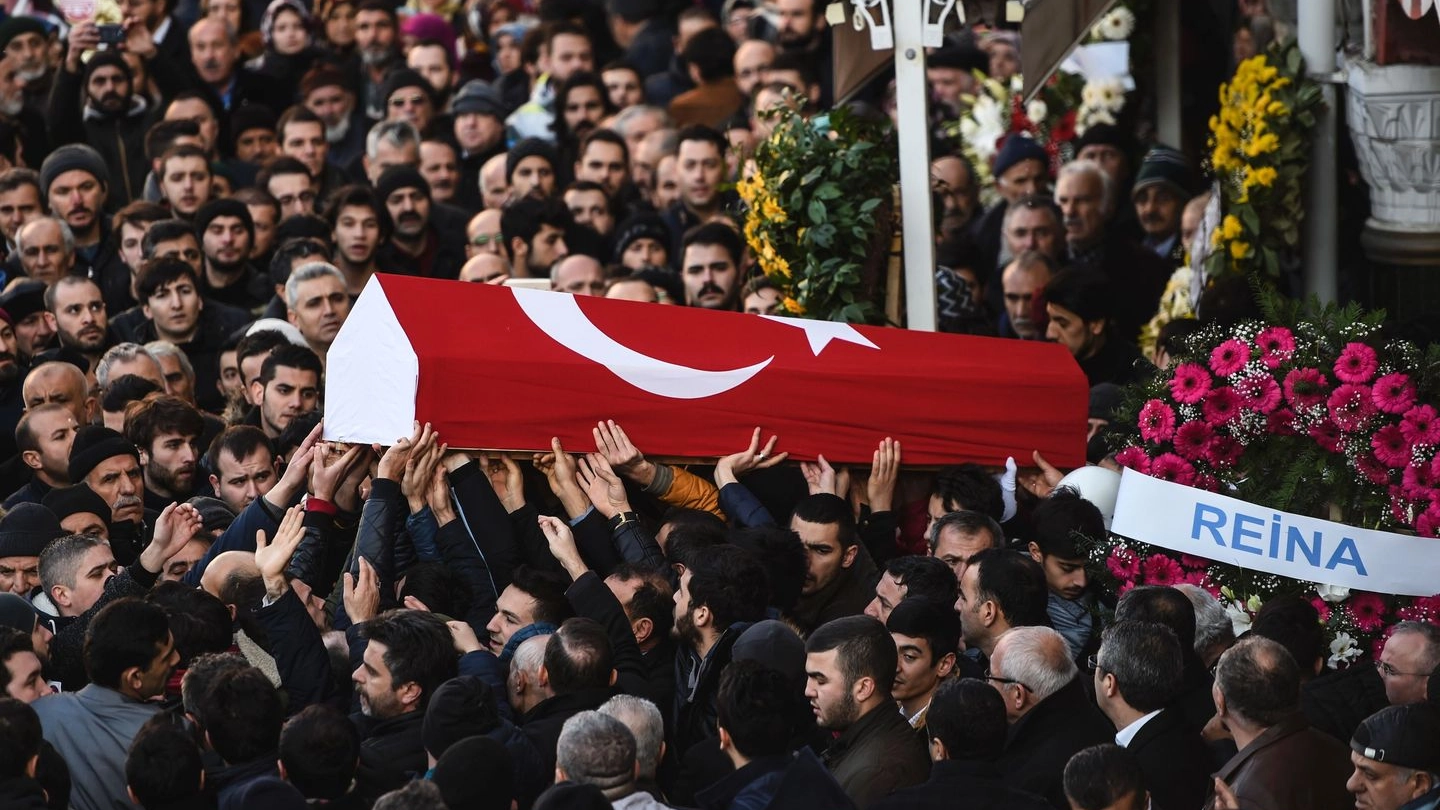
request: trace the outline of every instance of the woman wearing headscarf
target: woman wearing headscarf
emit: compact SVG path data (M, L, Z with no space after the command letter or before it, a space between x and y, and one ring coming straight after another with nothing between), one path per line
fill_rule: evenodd
M298 0L272 0L261 19L260 32L265 51L247 65L250 69L264 76L287 82L296 83L312 65L320 53L313 43L310 14Z

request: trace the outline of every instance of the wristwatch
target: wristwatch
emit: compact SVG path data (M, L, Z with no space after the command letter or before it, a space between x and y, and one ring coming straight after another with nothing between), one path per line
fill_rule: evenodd
M612 532L617 530L627 523L639 521L640 517L635 511L627 511L616 514L609 521L609 527Z

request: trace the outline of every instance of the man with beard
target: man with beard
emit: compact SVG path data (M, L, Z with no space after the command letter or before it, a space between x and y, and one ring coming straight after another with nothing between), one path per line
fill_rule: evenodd
M44 102L33 95L27 93L28 83L23 74L24 70L22 57L7 53L0 60L0 114L16 126L15 134L22 145L24 154L32 157L47 154L49 149L48 130L44 116ZM0 24L0 48L2 50L7 31L38 24L38 20L22 17L12 17ZM19 165L18 154L10 153L7 147L6 158L11 166Z
M57 72L48 112L50 130L58 141L83 141L93 146L116 172L110 201L118 207L142 197L148 167L144 152L144 135L160 114L143 94L133 93L133 76L129 65L118 52L98 51L89 61L82 64L80 55L98 43L99 35L94 23L88 21L73 26L63 68Z
M401 67L392 71L386 79L381 91L386 110L385 121L409 121L423 137L437 134L431 130L437 123L436 106L433 95L433 89L425 78L411 68Z
M370 277L378 270L377 257L381 244L389 238L390 222L386 206L378 202L371 188L360 183L338 189L327 206L324 216L332 227L332 239L335 245L335 265L345 278L346 288L351 295L356 296L363 290Z
M299 266L293 271L286 284L286 296L289 322L298 329L312 350L324 361L329 348L348 316L351 306L351 300L347 292L345 278L337 268L325 262L313 262Z
M193 220L198 210L209 201L212 195L212 173L208 159L202 149L187 144L170 148L161 158L161 172L158 176L162 200L168 204L174 216L186 220Z
M6 259L0 268L8 279L22 274L17 246L15 240L20 226L45 213L41 201L39 177L35 170L24 168L13 168L0 173L0 236L3 236Z
M123 17L138 19L150 34L158 52L167 63L183 73L190 70L190 50L188 40L188 24L170 12L172 5L164 0L118 0Z
M194 216L194 227L205 257L205 269L200 286L201 294L208 299L257 314L269 300L273 293L266 277L257 272L248 260L253 239L254 227L248 207L238 200L228 198L207 202Z
M17 246L22 270L29 278L50 285L73 270L75 259L74 235L63 221L54 217L43 216L35 219L20 228L17 234Z
M94 282L82 276L65 276L49 288L45 293L46 307L53 321L60 345L80 352L90 363L93 368L110 344L107 309L100 289Z
M1004 318L1001 325L1001 335L1026 340L1044 340L1048 321L1042 294L1045 287L1054 276L1056 269L1053 260L1046 255L1037 251L1023 252L1005 267L1001 278L1004 306Z
M119 313L133 304L130 293L130 272L120 256L103 215L106 206L110 181L109 169L103 157L89 145L71 144L57 149L46 158L40 169L41 191L52 215L65 221L73 234L75 249L75 270L82 270L100 286L108 308Z
M593 70L592 44L584 27L567 20L546 23L540 34L539 58L536 64L538 76L534 79L530 98L506 119L507 129L513 133L512 140L518 138L551 138L555 112L554 105L558 86L577 72Z
M317 184L316 198L322 200L346 182L344 171L329 161L330 145L326 133L326 125L319 116L304 106L296 105L286 110L277 123L276 128L281 154L295 158L304 164Z
M273 159L262 168L256 178L256 186L264 189L278 202L281 221L294 216L313 214L317 197L314 178L304 163L293 157L283 155Z
M630 178L630 159L628 149L623 138L613 130L599 129L592 131L582 139L578 157L575 163L574 176L577 181L589 181L600 184L610 198L620 200Z
M454 203L462 208L477 209L484 207L480 186L481 170L490 159L503 153L505 147L504 106L499 94L484 81L474 80L462 86L452 101L453 135L459 150L460 178Z
M393 225L393 231L386 247L390 263L408 268L411 273L425 277L456 278L465 260L464 249L465 218L463 214L455 215L452 209L431 202L429 185L417 169L407 166L394 166L385 170L376 184L377 195L386 207Z
M364 113L357 105L355 95L346 84L345 75L339 70L326 64L312 69L300 80L298 100L321 120L324 126L327 145L327 163L342 169L350 165L363 154L369 122Z
M387 72L398 56L395 8L382 0L362 0L355 14L355 52L359 63L353 66L357 73L348 86L361 86L365 114L374 122L385 118L386 97L381 91Z
M739 267L743 247L738 234L730 227L721 223L711 222L695 228L685 238L682 252L681 271L688 306L735 311L739 308L741 284Z
M256 423L272 441L277 439L297 416L314 411L318 406L323 367L317 355L307 348L286 343L274 349L264 361L259 378L250 383L251 400L259 403L255 411Z
M144 482L138 450L117 431L102 426L88 425L77 429L69 458L68 475L72 482L85 484L110 506L110 514L106 517L111 529L111 540L115 558L124 564L133 559L138 550L135 545L145 518L144 505ZM116 530L127 527L128 544L117 544Z
M345 603L364 644L361 664L352 675L361 712L352 718L362 734L355 792L368 805L377 797L410 781L412 773L426 770L426 753L419 733L429 699L439 686L457 675L457 657L449 628L440 618L425 610L393 609L377 616L365 614L351 587L347 587Z
M513 276L519 278L548 278L550 266L570 253L564 237L572 224L569 213L558 200L526 197L507 207L501 215L501 228Z
M7 511L22 503L38 504L46 494L54 488L68 486L68 461L70 450L78 424L68 407L58 404L43 404L27 411L16 427L16 439L21 461L33 474L32 480L5 500L4 507Z
M13 318L17 344L17 356L24 366L29 367L35 355L51 347L55 341L56 330L53 320L49 317L45 301L46 286L39 281L25 280L11 286L0 298L0 306Z
M139 449L139 460L144 469L144 500L147 508L158 512L173 503L186 501L194 494L200 452L197 445L205 423L196 409L175 396L158 396L141 401L127 416L125 428L126 438Z
M142 310L148 320L140 329L139 336L145 342L164 339L184 351L196 373L194 390L204 408L224 407L217 388L220 349L229 335L252 318L247 312L216 303L206 306L199 292L199 275L189 263L175 259L159 259L149 265L137 285L143 301Z
M820 728L840 734L822 758L825 764L856 806L867 807L894 790L922 783L928 775L930 764L925 742L896 710L891 696L897 665L896 643L878 620L868 616L846 616L821 625L806 641L806 694Z
M1143 236L1142 244L1177 268L1183 262L1185 254L1180 232L1183 211L1191 196L1191 172L1183 154L1168 147L1156 146L1143 159L1132 190L1132 199Z
M51 90L53 76L48 57L51 42L45 23L36 17L15 16L0 24L0 51L15 64L18 77L24 82L27 101L35 101L42 107Z
M777 0L776 6L777 20L777 46L781 53L802 53L816 68L820 86L819 108L827 109L833 105L833 72L832 39L828 35L823 3L819 0Z

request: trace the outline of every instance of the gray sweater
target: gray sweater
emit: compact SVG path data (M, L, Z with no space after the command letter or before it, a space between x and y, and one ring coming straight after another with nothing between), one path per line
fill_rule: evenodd
M142 725L160 710L157 706L136 701L116 691L92 683L78 692L45 697L32 704L42 723L44 736L69 765L72 782L71 805L76 810L133 810L136 806L128 800L124 769L128 748Z

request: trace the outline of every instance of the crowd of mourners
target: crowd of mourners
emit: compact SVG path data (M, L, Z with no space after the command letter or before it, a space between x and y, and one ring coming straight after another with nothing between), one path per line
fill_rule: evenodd
M318 0L121 0L97 4L19 0L0 24L0 673L0 807L93 810L204 808L701 808L723 810L774 808L1435 808L1440 801L1440 715L1434 707L1440 626L1410 621L1390 628L1379 655L1333 670L1316 606L1302 597L1272 599L1239 639L1222 602L1200 587L1138 587L1115 598L1087 578L1087 545L1106 533L1105 515L1047 465L1019 475L968 464L912 473L878 418L870 468L788 463L783 444L762 434L710 465L651 461L613 421L595 421L592 453L554 446L533 456L458 452L426 424L384 448L323 441L326 352L376 271L487 283L543 278L556 291L770 315L780 303L739 237L733 181L783 105L823 123L837 101L823 0ZM1007 79L1019 68L1020 38L973 21L929 54L941 328L1066 344L1091 383L1090 461L1104 464L1118 387L1182 351L1180 324L1136 342L1191 241L1204 204L1184 154L1138 144L1122 126L1092 126L1058 172L1034 141L1008 139L991 166L999 202L982 210L976 171L942 135L980 72ZM883 78L846 102L865 115L894 115L894 89ZM1205 310L1233 314L1245 296L1221 288Z

